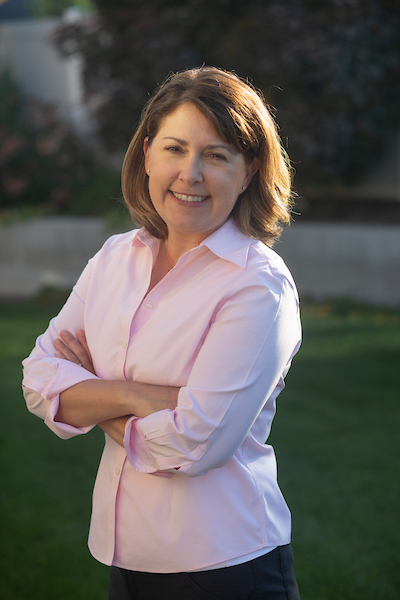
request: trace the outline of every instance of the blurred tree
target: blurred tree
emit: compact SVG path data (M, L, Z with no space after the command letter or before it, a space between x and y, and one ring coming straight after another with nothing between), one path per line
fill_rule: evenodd
M28 205L45 205L53 212L69 212L74 194L90 181L95 167L91 154L83 145L81 141L68 126L58 120L55 106L36 100L24 98L20 95L16 85L8 71L4 70L0 75L0 209L13 209Z
M149 92L170 72L204 64L220 66L249 78L263 91L269 103L277 106L277 120L290 155L297 167L299 182L357 181L381 152L388 134L400 125L400 47L399 43L400 4L395 0L260 0L245 3L241 0L154 0L150 3L139 0L94 0L97 9L94 15L79 22L63 24L55 34L55 43L64 54L80 53L84 61L83 78L87 96L97 114L100 135L110 150L126 148Z

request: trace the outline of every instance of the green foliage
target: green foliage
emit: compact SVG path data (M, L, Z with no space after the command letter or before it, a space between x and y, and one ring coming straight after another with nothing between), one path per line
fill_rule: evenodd
M97 115L101 136L110 148L126 148L141 109L156 85L162 82L169 72L205 64L220 66L252 79L255 85L263 90L268 102L277 107L277 120L290 155L295 164L300 182L357 181L382 151L386 135L400 125L400 46L398 42L400 23L400 4L391 0L328 0L324 2L309 0L256 0L252 2L237 0L154 0L148 3L137 0L96 0L97 16L79 23L65 24L59 28L56 38L58 47L65 53L78 52L84 57L84 80L87 94L100 99Z
M78 215L103 215L112 210L117 210L122 201L122 196L120 186L120 174L116 172L102 171L98 169L88 183L80 187L70 201L70 213Z
M87 12L93 10L94 6L92 0L33 0L32 5L32 12L33 16L39 18L55 16L61 16L65 10L73 6L82 9L82 11Z
M110 228L126 230L130 229L134 226L129 212L124 202L121 190L120 173L114 171L96 170L90 181L79 188L71 199L69 206L69 214L78 215L105 216L107 225Z
M277 454L279 481L292 512L295 567L303 600L397 600L400 592L399 530L397 526L400 492L398 472L400 409L398 394L400 383L400 313L393 311L369 309L347 304L328 303L303 308L304 341L288 375L286 388L278 399L278 409L270 440ZM26 410L20 388L21 371L20 362L30 351L37 335L45 329L49 320L61 307L48 296L40 298L40 305L0 305L0 416L2 424L0 432L0 527L2 531L0 597L9 600L96 600L106 597L108 569L91 558L86 548L91 493L103 441L103 435L98 431L65 442L60 440Z
M5 69L0 75L0 207L1 213L29 212L29 207L42 213L64 213L84 215L97 215L107 213L120 196L120 175L102 170L96 165L91 148L86 146L70 127L58 119L56 111L53 105L34 99L21 96L9 72Z

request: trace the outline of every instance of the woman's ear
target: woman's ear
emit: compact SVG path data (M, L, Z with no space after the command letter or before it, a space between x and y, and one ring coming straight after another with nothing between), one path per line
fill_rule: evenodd
M259 168L259 159L256 155L256 157L254 157L252 162L250 165L251 169L251 173L249 182L249 184L252 178L258 170Z
M256 172L258 171L259 167L259 161L258 157L254 157L251 163L247 164L246 167L246 179L244 184L246 188L247 188Z

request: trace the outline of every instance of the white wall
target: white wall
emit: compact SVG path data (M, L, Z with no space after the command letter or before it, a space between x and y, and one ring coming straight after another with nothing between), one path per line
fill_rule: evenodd
M331 224L296 224L285 230L280 241L275 244L275 250L283 257L293 274L302 297L311 297L316 299L345 297L369 303L400 307L400 226L386 226ZM69 289L73 285L87 261L101 246L110 234L101 218L51 217L0 226L0 298L30 298L46 285Z

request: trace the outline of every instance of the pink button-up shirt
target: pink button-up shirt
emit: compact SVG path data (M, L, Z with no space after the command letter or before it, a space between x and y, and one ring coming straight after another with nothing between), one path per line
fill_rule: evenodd
M85 330L98 379L124 379L180 388L176 410L162 410L143 418L132 417L127 423L124 440L125 449L107 436L94 490L89 546L93 556L103 563L147 572L179 572L204 568L290 542L290 514L277 483L276 462L273 448L266 444L275 410L275 400L284 386L284 378L300 343L301 333L297 293L291 276L280 257L266 245L242 235L230 220L197 247L182 255L174 268L146 295L160 242L142 229L111 237L88 264L58 316L54 318L24 363L25 394L29 410L41 417L56 434L65 439L89 431L53 421L58 409L59 393L77 383L96 377L78 365L55 357L53 341L64 328L74 333L81 327Z

